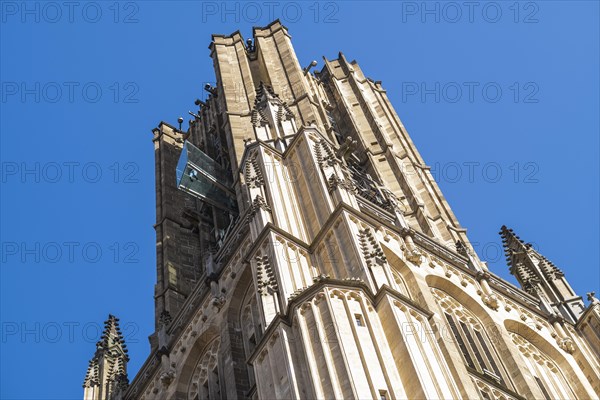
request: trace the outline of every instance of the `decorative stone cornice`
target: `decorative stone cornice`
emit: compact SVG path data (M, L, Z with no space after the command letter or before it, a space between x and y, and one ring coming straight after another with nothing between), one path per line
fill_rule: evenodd
M429 319L433 317L434 313L415 302L401 293L391 288L387 285L383 285L375 294L371 289L364 281L356 278L336 279L321 275L315 279L315 283L304 290L288 302L287 307L284 313L278 313L264 332L263 337L257 345L252 355L249 356L248 362L251 363L260 356L265 346L277 332L276 332L281 323L292 326L292 317L296 308L301 308L304 303L312 296L318 296L322 298L320 292L325 288L333 288L357 290L376 308L388 295L409 307L424 318Z

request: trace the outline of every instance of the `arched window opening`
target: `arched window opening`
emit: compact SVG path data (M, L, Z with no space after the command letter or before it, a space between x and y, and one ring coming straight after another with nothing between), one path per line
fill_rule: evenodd
M438 289L433 288L431 291L444 311L444 316L448 324L448 328L456 342L468 367L493 380L498 384L508 388L508 376L501 363L499 357L482 325L472 312L465 308L461 304L448 294Z
M408 288L405 281L398 271L394 270L392 270L392 274L394 279L394 282L396 286L396 290L397 290L402 294L409 298L411 298Z
M528 369L531 373L544 396L548 400L557 398L566 399L576 397L574 393L555 362L542 351L524 337L514 332L509 332L513 341L522 354Z
M188 398L196 400L213 400L221 398L221 384L219 376L219 372L218 353L220 344L220 340L217 338L207 345L196 366L192 375L191 385L188 394Z
M245 295L242 305L240 317L240 325L242 329L242 334L246 359L248 359L253 353L262 336L262 326L257 304L256 293L253 285L251 285ZM248 374L251 386L255 385L255 377L252 365L248 365Z

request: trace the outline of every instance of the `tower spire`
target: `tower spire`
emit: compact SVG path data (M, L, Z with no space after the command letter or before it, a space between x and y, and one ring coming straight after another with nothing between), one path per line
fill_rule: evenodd
M129 383L127 375L127 363L129 359L126 344L119 326L119 319L109 313L108 319L104 323L104 329L99 341L96 344L96 351L93 358L90 361L83 385L84 389L84 400L106 400L118 398L118 393L123 393Z
M585 309L582 298L575 293L569 284L563 272L553 263L534 249L531 243L526 243L510 229L503 225L499 233L501 235L507 262L510 268L510 272L515 276L524 290L540 299L544 307L548 312L559 315L572 322L576 322Z

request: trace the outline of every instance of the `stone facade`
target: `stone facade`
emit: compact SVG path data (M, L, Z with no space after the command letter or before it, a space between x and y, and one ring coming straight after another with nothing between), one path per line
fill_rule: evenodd
M287 29L276 21L264 28L254 28L253 37L245 42L239 33L214 35L210 48L216 74L217 87L207 86L208 100L195 102L199 107L185 132L162 121L153 131L156 157L157 239L156 332L151 337L151 354L126 390L87 399L306 399L310 398L387 399L468 399L598 398L600 391L600 304L591 293L588 307L570 288L563 272L505 227L501 231L509 264L523 288L517 288L492 273L478 257L378 81L367 78L356 62L347 60L341 52L336 60L325 60L320 72L299 65ZM230 171L239 212L228 214L177 189L175 170L180 151L186 139Z

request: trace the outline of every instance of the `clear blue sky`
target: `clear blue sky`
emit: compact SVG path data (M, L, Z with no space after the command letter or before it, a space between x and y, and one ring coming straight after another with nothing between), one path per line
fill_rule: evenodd
M1 207L1 399L81 399L81 386L101 325L109 312L120 316L130 351L130 380L150 352L147 337L153 330L153 287L155 280L155 236L154 157L150 131L161 119L174 124L180 115L186 119L205 82L215 82L208 47L211 33L229 34L239 29L248 38L253 25L265 25L278 16L289 29L301 64L337 57L338 50L358 61L368 77L382 81L398 113L427 163L431 166L448 201L482 256L496 273L512 281L500 250L499 228L503 223L515 229L524 240L534 242L543 254L564 270L576 292L599 291L599 2L475 2L471 10L462 3L416 2L276 2L273 10L268 2L228 3L226 11L220 2L78 2L71 9L62 3L27 2L1 2L1 150L2 172Z

